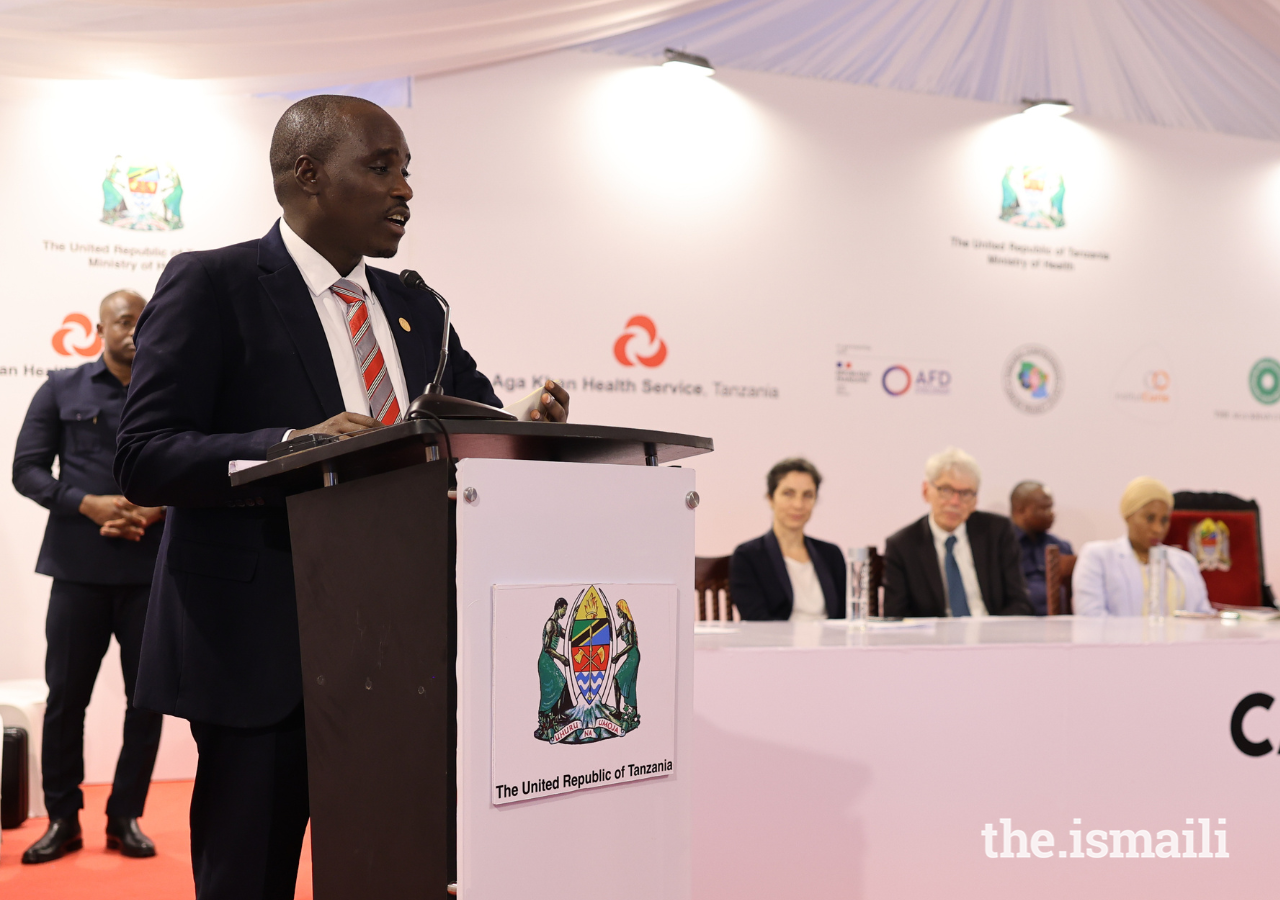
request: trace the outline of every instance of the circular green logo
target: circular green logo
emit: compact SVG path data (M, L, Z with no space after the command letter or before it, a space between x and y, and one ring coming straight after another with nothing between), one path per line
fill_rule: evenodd
M1280 399L1280 362L1272 358L1263 358L1256 362L1250 371L1249 382L1250 389L1255 399L1264 404L1269 405L1277 403Z

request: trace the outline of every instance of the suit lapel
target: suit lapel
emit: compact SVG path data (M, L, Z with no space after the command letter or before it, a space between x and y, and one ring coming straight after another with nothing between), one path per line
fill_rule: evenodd
M931 528L929 524L928 514L920 520L919 527L922 533L923 545L922 550L925 558L923 568L939 615L945 615L947 605L945 589L943 583L941 570Z
M1133 550L1126 536L1115 542L1114 547L1115 557L1127 583L1128 591L1130 596L1137 597L1140 609L1145 593L1141 564Z
M405 290L394 276L381 270L366 266L366 275L377 299L382 308L395 341L406 385L411 396L402 399L402 407L407 409L408 404L426 389L434 370L428 372L425 347L429 330L426 323L416 316L414 307L400 292ZM406 331L402 323L409 323L410 330ZM438 357L433 356L432 363L436 362Z
M283 321L324 412L326 418L338 415L345 407L327 339L305 282L283 243L277 223L259 243L259 266L266 272L258 279Z
M794 597L789 575L787 571L776 536L770 528L764 538L766 552L770 560L772 567L790 606L794 607Z
M976 512L966 523L966 530L972 558L984 605L992 612L991 603L993 596L991 585L991 571L985 551L989 548L986 538L985 520L976 517Z
M845 598L837 597L835 582L825 560L818 551L816 543L810 538L806 536L805 541L807 551L814 566L816 575L821 585L829 617L837 617L835 611L839 610L839 616L843 616L845 611L843 607Z

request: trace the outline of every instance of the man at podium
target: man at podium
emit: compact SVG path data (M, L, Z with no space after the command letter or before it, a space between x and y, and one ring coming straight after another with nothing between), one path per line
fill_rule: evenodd
M137 327L133 383L119 429L115 476L132 502L170 508L151 595L137 687L137 706L189 719L200 755L191 808L192 862L199 900L292 897L309 809L298 630L287 516L283 500L254 487L231 488L227 467L233 460L260 460L279 441L310 433L343 434L395 423L435 372L444 335L444 314L431 294L409 290L390 272L366 266L365 257L393 257L410 218L409 151L402 130L380 106L355 98L326 95L303 99L285 111L273 134L270 161L282 217L264 238L215 250L181 254L170 261ZM453 334L442 383L445 394L497 406L495 391ZM549 381L532 418L565 422L569 397ZM371 568L378 565L379 549L352 533L349 552Z

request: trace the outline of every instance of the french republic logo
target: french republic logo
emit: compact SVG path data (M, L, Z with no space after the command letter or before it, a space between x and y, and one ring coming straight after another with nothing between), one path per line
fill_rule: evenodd
M1061 395L1063 386L1063 369L1055 356L1046 348L1038 345L1028 344L1017 348L1006 362L1003 375L1004 389L1011 403L1022 412L1030 414L1040 414L1048 411L1056 404Z
M625 735L639 726L636 686L640 658L636 627L626 600L619 599L614 610L600 588L590 586L582 591L571 606L564 598L557 599L542 632L542 647L537 666L540 688L539 722L533 737L554 744L582 744ZM560 621L568 616L568 628Z
M62 356L78 355L84 357L96 357L102 350L102 340L88 317L80 313L70 313L64 319L61 328L54 333L51 344L55 352ZM77 342L68 347L68 337L75 331L82 333L75 338Z
M637 364L651 368L659 366L664 362L667 356L667 347L664 341L658 337L656 326L648 316L636 315L629 319L623 334L619 336L614 345L614 354L619 363L629 367ZM642 337L647 343L638 347L632 341Z

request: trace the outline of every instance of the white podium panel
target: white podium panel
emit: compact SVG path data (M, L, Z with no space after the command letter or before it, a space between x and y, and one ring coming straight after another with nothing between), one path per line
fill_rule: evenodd
M685 501L695 482L691 469L466 458L458 464L457 555L458 607L458 894L470 900L560 900L568 893L597 892L618 900L688 900L691 895L691 814L690 747L692 702L694 514ZM522 706L528 706L526 729L529 757L545 763L546 776L496 778L494 764L494 710L517 722ZM495 631L495 608L505 609L518 632L532 629L526 645L505 630ZM575 654L600 648L599 669L592 669ZM567 775L574 779L570 791L549 783ZM540 796L523 795L525 779L534 782ZM674 752L664 738L674 721ZM520 611L524 602L537 605L537 614ZM510 788L521 791L518 801L503 794Z

